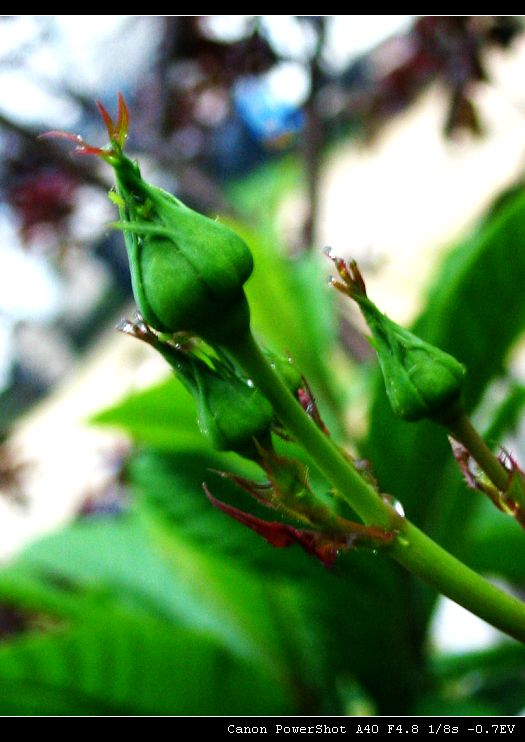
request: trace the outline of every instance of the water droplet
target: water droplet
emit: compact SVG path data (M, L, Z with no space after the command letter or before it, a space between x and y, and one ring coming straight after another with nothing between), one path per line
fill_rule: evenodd
M121 332L128 334L131 334L133 330L133 326L131 322L127 319L121 319L116 326L116 329Z
M401 502L392 496L387 494L382 496L382 499L392 507L397 514L401 517L405 517L405 511L403 506Z
M410 543L408 539L404 536L398 536L397 539L397 543L401 546L405 548L409 547Z
M254 382L250 379L249 378L246 382L247 386L251 388L254 388Z
M336 257L334 252L332 248L328 246L327 246L323 248L323 252L328 258L333 260Z
M329 286L333 286L336 282L337 279L332 275L330 275L327 280Z

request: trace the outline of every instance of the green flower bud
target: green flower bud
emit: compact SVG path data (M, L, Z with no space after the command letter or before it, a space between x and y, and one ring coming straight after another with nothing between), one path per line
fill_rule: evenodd
M269 434L273 416L273 410L267 399L256 389L234 374L222 374L210 369L206 364L194 359L190 371L192 378L186 377L186 385L192 392L196 403L199 427L215 450L228 450L244 453L252 448L254 439L263 439Z
M372 302L360 302L361 309L373 336L373 344L377 352L380 365L385 380L386 390L393 410L396 415L406 420L412 421L427 417L445 423L455 419L461 411L461 393L466 371L465 367L449 354L429 344L402 328L380 312Z
M252 255L244 241L229 228L190 209L172 195L144 180L137 164L124 155L123 148L127 133L128 114L124 99L120 95L117 121L113 121L103 106L98 106L107 128L110 142L106 148L91 147L78 137L60 132L50 132L50 136L61 136L76 141L77 151L100 156L113 167L116 178L116 192L111 196L119 209L120 221L112 226L123 230L129 259L134 296L140 312L150 326L164 333L193 332L212 342L225 343L246 331L249 325L249 310L243 287L253 269Z
M133 323L126 322L120 328L125 332L147 342L160 352L176 373L195 401L199 428L214 449L221 451L229 450L245 455L255 454L254 440L263 441L270 435L273 413L272 405L251 383L239 375L228 359L207 356L205 352L191 346L177 345L162 339L142 322Z
M143 180L137 165L122 154L111 163L115 170L121 222L116 226L124 230L135 298L142 315L152 327L163 332L192 331L210 341L224 342L246 330L249 324L249 311L243 288L253 269L252 256L244 241L229 228L190 209L173 196Z
M462 411L461 393L466 372L465 367L452 356L424 341L395 323L382 313L367 296L364 281L355 262L348 264L328 253L344 282L332 280L334 286L357 302L372 333L371 342L377 353L389 400L395 415L409 421L429 418L446 425L455 420Z

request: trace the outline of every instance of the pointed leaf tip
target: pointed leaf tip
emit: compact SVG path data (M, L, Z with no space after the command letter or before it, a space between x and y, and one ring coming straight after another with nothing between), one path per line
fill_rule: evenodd
M37 139L43 139L60 138L68 140L80 145L84 143L82 137L78 135L63 131L59 130L49 130L51 131L44 132L38 135Z
M103 120L107 130L108 134L110 140L114 139L115 127L112 119L104 105L99 101L97 99L96 104L97 108Z
M123 95L120 91L118 94L118 107L117 120L115 126L115 137L120 146L123 147L127 136L129 123L129 110Z
M72 142L76 145L75 149L73 150L74 154L104 156L108 154L104 149L90 145L79 135L68 132L57 130L52 130L38 135L38 139L63 139Z
M106 108L100 101L96 101L96 106L105 125L110 142L110 146L105 148L97 147L91 145L83 140L82 136L63 131L50 131L39 135L39 138L61 138L76 143L75 154L100 156L110 163L112 156L119 156L119 148L123 149L127 135L129 123L129 112L123 95L119 92L118 99L118 109L116 122L115 123Z

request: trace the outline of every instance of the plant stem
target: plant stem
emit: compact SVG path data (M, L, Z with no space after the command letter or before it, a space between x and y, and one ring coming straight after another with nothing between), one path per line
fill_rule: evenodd
M500 630L521 642L525 642L525 604L515 597L504 592L476 573L437 544L406 519L402 534L397 538L389 552L395 559L413 574L418 576L441 593Z
M280 420L312 457L318 467L336 487L344 497L344 491L352 491L351 499L345 498L365 522L388 528L392 526L392 510L365 482L357 471L340 454L337 447L330 438L325 435L306 414L302 407L294 398L270 365L251 334L227 348L247 373L254 383L272 403L274 410Z
M465 446L473 458L495 486L502 492L506 491L509 483L509 474L498 459L490 449L474 427L466 414L462 414L454 423L449 426L450 431L455 439Z
M442 593L499 629L521 641L525 641L525 604L497 588L440 547L406 519L399 516L360 475L332 441L312 421L293 397L267 361L250 333L227 348L271 403L277 416L309 454L319 469L366 524L399 531L399 535L387 552L411 572L423 579Z

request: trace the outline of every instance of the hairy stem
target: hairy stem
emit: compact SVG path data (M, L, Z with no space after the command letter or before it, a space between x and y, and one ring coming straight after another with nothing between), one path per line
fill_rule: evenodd
M296 439L307 451L321 472L366 524L397 530L399 535L387 552L411 572L420 577L440 592L504 632L521 641L525 641L525 604L491 584L439 546L406 519L399 516L360 475L332 441L317 427L290 393L267 361L250 333L228 349L272 404L276 414Z
M450 426L450 431L455 439L465 446L473 458L495 486L501 491L505 491L509 483L509 474L501 463L487 445L476 430L467 416L464 414Z

